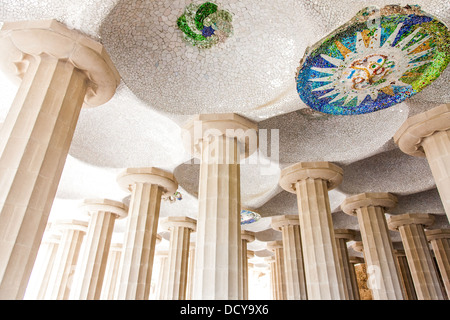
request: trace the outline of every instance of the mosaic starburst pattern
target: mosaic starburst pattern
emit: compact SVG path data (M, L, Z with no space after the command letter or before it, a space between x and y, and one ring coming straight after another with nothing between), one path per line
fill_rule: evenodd
M249 224L253 223L257 221L261 218L259 214L250 210L242 209L241 212L241 225Z
M232 15L227 11L223 10L219 10L217 5L211 2L206 2L200 5L192 3L186 7L183 15L178 18L177 23L178 27L183 33L184 39L189 43L200 48L209 48L218 43L223 42L233 33L232 20Z
M418 6L388 6L381 9L371 7L363 9L349 22L307 51L297 72L297 89L302 100L313 109L324 113L341 115L369 113L395 105L419 92L437 78L447 66L450 60L449 32L446 26L434 18L420 10Z

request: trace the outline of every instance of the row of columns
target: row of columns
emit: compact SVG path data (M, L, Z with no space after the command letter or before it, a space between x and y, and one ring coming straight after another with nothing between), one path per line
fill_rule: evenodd
M43 21L5 22L0 33L0 67L9 75L20 81L19 89L0 132L0 299L22 299L24 294L44 232L82 105L95 106L105 103L113 96L121 79L104 48L97 42L53 20ZM193 299L240 299L244 296L242 272L243 268L240 223L240 160L248 156L257 149L256 133L258 125L235 114L198 115L185 128L189 151L200 159L199 206L195 261ZM297 194L299 215L300 237L294 228L286 227L286 239L300 238L301 242L307 299L345 299L345 293L327 192L337 186L343 178L342 169L328 162L298 163L283 170L280 185L289 192ZM178 185L171 174L155 168L128 169L118 180L119 184L132 193L119 270L118 299L145 299L149 294L155 243L161 197L173 194ZM368 264L379 276L379 287L373 292L376 299L401 299L402 295L383 214L395 201L391 195L372 195L362 194L348 199L343 205L345 212L357 215ZM445 104L408 119L393 138L403 152L427 158L446 212L450 218L450 146L449 130L450 104ZM91 258L78 265L95 279L98 258L102 259L102 253L93 253ZM91 234L109 234L112 219L100 214L96 219L105 225ZM85 296L99 296L90 283L80 285L79 294ZM290 266L299 262L299 257L287 252ZM60 277L68 273L62 266L56 274ZM303 294L300 284L298 292L292 289L290 295ZM55 295L64 295L64 289L56 290ZM72 250L64 253L75 258ZM71 237L81 237L74 232Z

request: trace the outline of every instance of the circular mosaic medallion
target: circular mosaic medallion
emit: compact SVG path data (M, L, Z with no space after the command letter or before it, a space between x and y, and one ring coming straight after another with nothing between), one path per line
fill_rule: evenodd
M206 2L200 5L192 3L186 7L183 15L178 18L177 23L178 27L183 33L184 39L189 43L200 48L209 48L215 44L222 42L231 35L233 31L232 23L232 15L227 11L223 10L219 10L217 5L211 2Z
M447 27L441 22L420 10L419 6L405 6L391 5L383 8L369 7L362 10L350 21L307 50L297 71L297 90L302 101L313 109L327 114L344 115L369 113L395 105L417 93L437 78L447 66L450 60L450 33Z
M242 209L241 212L241 225L249 224L253 223L257 221L261 218L259 214L250 210Z

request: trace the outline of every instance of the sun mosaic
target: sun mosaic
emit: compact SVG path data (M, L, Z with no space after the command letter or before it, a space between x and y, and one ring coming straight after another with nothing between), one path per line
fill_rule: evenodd
M190 3L185 9L184 14L179 17L177 21L177 26L183 33L184 39L189 43L200 48L209 48L218 43L223 42L233 33L232 20L232 16L227 10L219 10L217 5L211 2L207 2L200 4Z
M314 46L308 49L298 68L296 78L298 92L302 101L313 109L327 114L344 115L369 113L395 105L419 92L437 78L450 62L450 34L446 26L431 16L425 13L417 6L402 7L393 5L382 8L369 7L362 10L350 21Z

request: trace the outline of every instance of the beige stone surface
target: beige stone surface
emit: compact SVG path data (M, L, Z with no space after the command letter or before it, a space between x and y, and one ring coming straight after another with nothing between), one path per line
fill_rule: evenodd
M148 299L150 293L151 279L155 246L156 245L161 199L164 194L171 195L178 186L171 173L155 168L129 168L122 172L118 177L118 183L123 188L131 191L131 197L128 214L127 224L124 237L124 248L120 264L119 279L119 288L117 294L117 299L130 300L144 300Z
M413 156L426 156L429 165L447 215L450 221L450 104L443 104L439 106L413 116L407 119L394 136L394 140L401 150L406 153Z
M187 217L170 217L161 223L163 228L165 228L170 231L170 235L168 255L168 259L165 268L167 268L167 274L163 284L165 287L163 291L162 299L167 300L186 300L186 292L188 272L188 267L190 248L190 234L196 230L196 222L194 219Z
M115 296L116 288L117 290L118 276L119 267L122 251L122 243L115 242L110 245L108 257L105 272L104 279L101 292L100 300L113 300Z
M274 261L271 265L272 278L272 295L274 300L287 300L286 283L285 268L284 264L283 241L272 241L267 244L267 249L274 251Z
M77 300L100 300L102 289L109 252L116 219L123 218L127 216L128 207L121 202L108 199L85 199L80 206L81 210L87 213L90 217L83 250L80 255L80 260L78 263L74 279L73 289L69 298Z
M439 270L448 297L450 297L450 239L450 229L436 229L432 230L426 230L425 233L428 241L430 241Z
M255 254L247 248L247 244L255 240L255 233L250 231L245 230L241 230L242 253L242 259L241 257L242 263L242 300L248 300L248 294L249 278L248 280L249 266L248 259Z
M346 198L341 205L341 209L346 213L352 215L357 215L365 257L369 282L369 286L372 291L373 299L378 300L403 300L403 294L399 275L398 266L394 257L393 249L385 216L385 209L395 206L397 202L396 197L388 193L362 193Z
M88 223L84 221L72 220L64 220L55 222L55 229L59 230L62 233L55 259L53 269L50 276L49 283L50 285L46 292L45 299L56 300L65 300L69 299L70 292L72 287L73 279L81 248L88 227Z
M349 255L347 247L347 242L356 239L356 231L349 229L335 229L334 231L339 261L342 274L345 298L347 300L359 300L359 291L357 285L355 287L355 281L356 277L354 267L350 262Z
M301 241L302 248L308 299L312 300L329 299L344 299L344 291L335 238L328 193L329 189L337 186L342 180L342 169L330 162L308 162L293 165L282 170L280 180L280 186L288 192L296 193L300 225Z
M113 96L120 79L119 75L102 45L74 30L70 30L55 20L31 21L8 22L4 24L0 33L0 68L7 74L17 79L20 86L0 132L0 175L2 179L0 186L0 233L4 235L0 241L0 299L21 299L24 295L38 249L55 195L83 102L95 106L105 103Z
M398 262L400 277L401 275L402 287L403 287L405 300L417 300L417 296L415 291L414 284L411 274L406 255L404 250L394 250L394 253L397 259L397 264Z
M306 282L305 278L300 229L299 215L280 215L272 218L272 227L282 233L283 241L283 250L286 284L286 300L307 300Z

